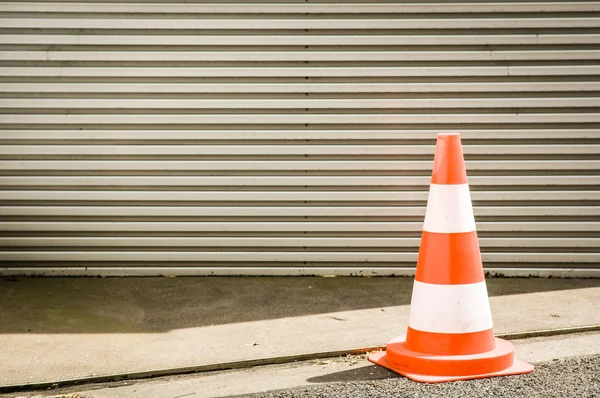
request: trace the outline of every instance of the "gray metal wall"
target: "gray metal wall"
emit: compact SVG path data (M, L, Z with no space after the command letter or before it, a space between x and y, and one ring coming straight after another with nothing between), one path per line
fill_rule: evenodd
M359 2L355 1L217 2L0 2L0 261L1 273L138 274L410 274L416 260L437 132L461 132L484 261L488 269L515 274L535 272L585 276L600 271L600 2Z

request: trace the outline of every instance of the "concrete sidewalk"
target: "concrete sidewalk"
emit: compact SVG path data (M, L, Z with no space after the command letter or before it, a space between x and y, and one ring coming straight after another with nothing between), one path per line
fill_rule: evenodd
M348 356L231 370L139 380L86 385L48 391L9 394L6 398L75 398L79 397L92 398L184 397L197 398L237 397L241 395L248 398L247 394L256 394L268 396L280 394L284 397L303 397L311 395L298 392L297 388L326 387L334 383L345 385L363 381L393 380L402 386L403 397L416 396L431 396L433 391L419 391L424 387L419 383L410 381L382 367L372 364L366 360L365 355ZM561 383L563 394L561 395L554 391L549 395L538 394L541 396L579 396L573 393L573 384L565 383L570 371L568 367L559 367L558 371L548 376L541 375L540 363L558 364L559 360L600 355L600 332L583 333L513 340L518 359L535 364L534 378L547 380L542 384ZM526 385L535 389L535 383L527 376L515 376L506 381L514 392L514 384ZM469 390L468 385L479 381L457 383L456 388L463 388L461 396L466 397ZM346 396L357 397L354 391L352 394L313 394L313 396ZM470 396L496 396L488 390L483 394L473 394ZM371 396L378 393L382 395L380 389L373 387ZM521 395L510 395L513 397L530 396L523 391L518 391ZM441 396L457 396L456 393ZM391 398L399 394L388 394ZM596 387L600 393L600 383ZM588 386L589 391L595 387ZM428 387L435 390L436 386Z
M0 346L0 386L53 382L103 376L143 373L167 374L171 371L207 368L219 369L219 364L253 360L276 363L276 358L311 355L326 352L341 352L384 345L386 341L405 332L413 278L251 278L214 278L21 278L0 281ZM595 325L600 325L600 279L489 279L488 286L496 334L504 334Z

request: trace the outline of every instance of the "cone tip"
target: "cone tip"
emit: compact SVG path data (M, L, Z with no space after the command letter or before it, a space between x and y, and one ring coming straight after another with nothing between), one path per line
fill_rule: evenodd
M446 142L460 145L461 140L460 135L460 133L438 133L437 139L441 141L445 141Z
M462 184L467 183L466 172L464 162L460 133L438 133L432 178L432 183L437 184Z

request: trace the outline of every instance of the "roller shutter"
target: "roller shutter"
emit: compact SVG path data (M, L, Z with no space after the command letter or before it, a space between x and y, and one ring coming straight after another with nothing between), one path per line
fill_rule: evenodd
M485 266L489 271L512 274L598 275L600 263L600 2L545 1L541 2L381 2L338 1L106 2L0 2L0 265L2 273L85 274L357 274L386 275L411 273L415 265L437 132L461 132Z

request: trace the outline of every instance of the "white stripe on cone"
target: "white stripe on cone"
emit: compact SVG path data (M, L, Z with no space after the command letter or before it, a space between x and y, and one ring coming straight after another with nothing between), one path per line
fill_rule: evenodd
M462 233L475 231L476 227L468 184L458 184L454 185L438 184L431 184L429 193L423 230L428 232L439 233Z
M478 332L487 330L493 327L491 314L485 281L469 284L447 285L430 284L414 280L408 325L413 329L427 332L453 334Z

